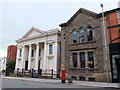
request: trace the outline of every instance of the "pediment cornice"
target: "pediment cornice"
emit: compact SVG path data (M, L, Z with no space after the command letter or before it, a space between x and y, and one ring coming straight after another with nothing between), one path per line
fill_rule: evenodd
M60 30L58 29L54 29L46 31L43 31L38 29L34 27L32 27L23 37L18 40L16 40L17 43L25 41L30 40L37 38L41 38L52 35L59 34L60 34ZM37 33L39 34L33 35L29 37L27 36L33 31L39 32Z

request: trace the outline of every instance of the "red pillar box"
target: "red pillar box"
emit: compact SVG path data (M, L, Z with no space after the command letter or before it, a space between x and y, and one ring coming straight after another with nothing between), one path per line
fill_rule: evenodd
M65 83L66 77L66 70L62 70L62 75L61 79L62 83Z

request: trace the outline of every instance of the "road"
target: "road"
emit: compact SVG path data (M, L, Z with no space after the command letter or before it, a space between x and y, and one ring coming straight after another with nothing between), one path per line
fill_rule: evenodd
M2 88L92 88L94 87L83 86L73 85L66 83L65 84L61 83L55 83L57 84L52 83L48 83L42 82L43 83L39 82L28 81L18 80L14 80L10 79L12 80L8 79L2 79Z

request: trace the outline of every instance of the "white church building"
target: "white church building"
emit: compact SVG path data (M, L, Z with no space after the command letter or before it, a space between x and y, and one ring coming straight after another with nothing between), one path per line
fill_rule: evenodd
M16 63L15 70L17 70L17 68L27 70L35 69L34 70L42 69L42 70L43 73L47 72L45 73L50 73L52 68L54 72L54 74L58 74L57 73L60 68L60 38L61 34L59 29L54 29L46 31L43 31L38 29L34 27L32 27L23 37L18 40L15 41L18 43L17 48L18 46L17 51Z

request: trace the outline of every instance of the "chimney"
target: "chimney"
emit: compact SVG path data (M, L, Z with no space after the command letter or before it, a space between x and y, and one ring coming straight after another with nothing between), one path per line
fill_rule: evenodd
M118 8L120 8L120 0L118 3Z

